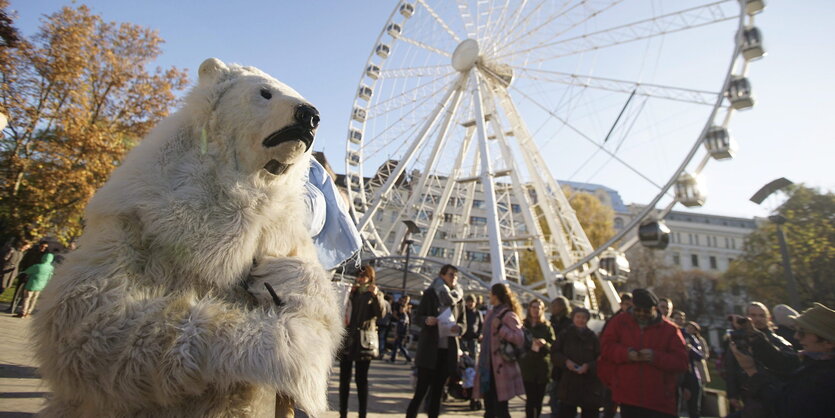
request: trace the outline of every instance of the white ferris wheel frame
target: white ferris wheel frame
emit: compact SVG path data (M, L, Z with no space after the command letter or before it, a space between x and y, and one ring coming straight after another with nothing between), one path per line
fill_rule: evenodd
M534 229L527 238L543 237L539 222L534 218L528 194L522 192L526 183L540 196L552 195L558 200L556 209L552 204L538 205L550 231L564 232L550 234L556 241L553 245L541 239L531 239L538 263L546 280L529 286L515 285L519 289L537 294L544 289L552 297L558 294L555 277L591 282L590 273L597 268L597 259L602 252L616 244L648 217L663 219L679 201L675 199L659 211L654 208L687 169L712 126L727 128L735 109L727 105L721 124L716 124L726 93L734 77L747 76L749 61L741 56L744 29L754 26L754 15L745 12L746 0L742 0L732 56L720 92L706 92L596 77L585 78L584 84L594 83L600 89L624 92L631 91L646 95L707 104L713 95L712 109L703 128L679 166L659 189L657 195L613 237L596 249L592 246L563 193L544 161L508 90L497 76L476 65L460 73L425 121L415 138L390 172L385 182L368 199L363 174L362 147L355 151L352 140L346 140L346 181L351 210L357 221L357 227L366 242L375 241L377 245L366 245L373 257L397 259L396 252L387 248L379 231L373 227L373 216L386 201L397 182L435 128L438 132L426 168L433 167L466 91L473 96L476 124L468 129L450 176L441 193L436 213L443 213L450 198L455 181L481 181L487 212L487 230L493 283L506 281L504 243L516 241L514 237L501 237L494 178L509 175L516 201L524 207L521 214L526 224ZM721 0L651 19L600 31L582 40L569 39L557 42L583 42L589 49L604 41L615 44L648 37L643 26L658 25L659 20L666 19L666 32L677 32L711 23L698 13L730 0ZM497 118L486 117L499 106L507 117L523 158L531 178L525 183L520 177L502 128ZM499 172L492 167L485 124L491 124L504 161L512 165ZM480 161L480 172L461 173L461 163L474 138L478 149L476 164ZM373 44L380 45L392 24L406 25L407 18L395 22L397 12L410 2L399 1ZM425 169L404 207L409 208L415 205L431 176L431 170ZM359 87L374 87L378 79L369 79L366 68L373 64L382 70L385 59L375 63L373 47L360 77ZM416 0L457 41L462 41L425 0ZM620 301L611 282L602 281L603 290L610 303ZM430 219L425 235L431 242L440 224L440 215ZM390 42L404 41L449 56L449 54L403 36L392 36ZM702 173L712 156L707 153L691 173L697 176ZM622 242L616 250L623 252L639 242L636 236ZM465 239L456 244L453 264L460 264ZM406 227L395 227L394 243L401 243L406 233ZM558 254L564 268L559 271L547 254ZM365 101L358 93L352 109L366 109ZM562 77L567 84L579 82L566 74L550 72L552 77ZM416 259L426 259L429 245L422 245ZM356 121L352 115L349 119L349 137ZM542 107L544 111L559 120L552 110ZM469 187L469 202L476 187ZM463 215L466 219L470 208L465 207ZM355 179L359 183L356 191L352 186ZM366 127L363 119L360 132ZM359 161L350 159L359 154Z

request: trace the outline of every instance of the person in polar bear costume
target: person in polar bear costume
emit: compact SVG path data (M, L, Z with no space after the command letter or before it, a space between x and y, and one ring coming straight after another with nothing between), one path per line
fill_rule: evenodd
M257 69L208 59L199 67L199 83L187 96L183 108L160 123L128 156L86 208L86 227L77 250L69 254L44 292L42 307L34 323L34 340L41 373L53 392L42 414L46 416L270 416L283 398L313 416L326 410L328 373L343 330L339 305L328 275L318 262L305 217L304 184L310 160L310 147L319 119L318 112L300 94ZM267 283L278 297L268 293Z

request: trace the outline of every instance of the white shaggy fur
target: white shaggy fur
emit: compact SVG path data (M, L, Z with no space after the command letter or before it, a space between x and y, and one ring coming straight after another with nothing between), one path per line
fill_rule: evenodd
M277 392L292 399L298 407L315 416L325 410L329 368L342 331L338 304L328 276L318 263L304 220L303 181L310 155L297 140L266 149L261 143L269 134L293 123L294 108L305 101L297 92L254 68L228 65L211 58L200 65L200 83L190 92L182 109L165 120L133 151L86 207L86 229L77 250L68 256L47 288L35 324L36 355L53 394L43 414L47 416L270 416ZM270 159L293 164L282 175L273 175L262 168ZM262 283L270 282L285 305L277 307ZM266 87L273 95L268 101L259 92Z

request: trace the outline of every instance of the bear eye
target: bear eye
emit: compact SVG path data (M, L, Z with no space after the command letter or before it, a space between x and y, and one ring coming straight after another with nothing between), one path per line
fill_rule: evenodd
M264 98L268 100L271 99L272 95L270 91L268 89L262 88L260 91L260 95Z

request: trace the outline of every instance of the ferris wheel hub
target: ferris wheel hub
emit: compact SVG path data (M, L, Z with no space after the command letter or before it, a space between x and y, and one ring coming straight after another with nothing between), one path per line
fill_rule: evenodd
M453 53L451 63L454 69L461 72L468 71L476 65L479 57L479 46L477 41L473 39L466 39L459 44Z

